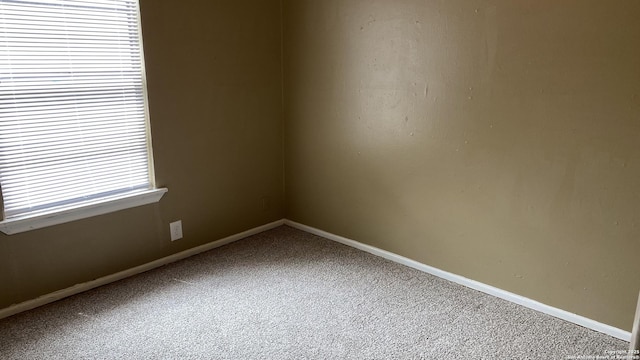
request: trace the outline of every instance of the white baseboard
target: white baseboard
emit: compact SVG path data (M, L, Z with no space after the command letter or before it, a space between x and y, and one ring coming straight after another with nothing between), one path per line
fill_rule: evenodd
M631 337L631 333L627 331L572 313L545 304L468 278L438 269L390 252L327 232L289 220L285 219L284 224L312 234L320 236L392 261L456 283L479 291L529 308L576 324L611 336L626 341L630 341Z
M287 225L343 244L433 275L485 293L579 325L617 338L626 341L630 341L631 333L627 331L572 313L533 300L486 284L435 268L387 251L308 226L286 219L282 219L215 241L162 258L139 266L64 289L33 299L0 310L0 319L50 303L85 291L123 279L210 250L282 225Z
M280 226L284 224L284 220L279 220L236 234L196 247L144 264L139 266L83 283L26 301L0 310L0 319L8 317L73 295L104 285L171 263L233 242L264 231Z

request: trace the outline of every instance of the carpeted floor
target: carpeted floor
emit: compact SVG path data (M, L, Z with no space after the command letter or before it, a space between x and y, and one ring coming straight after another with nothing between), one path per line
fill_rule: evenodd
M30 311L0 321L0 359L562 359L604 356L606 351L627 349L628 343L487 295L319 237L283 226L191 258Z

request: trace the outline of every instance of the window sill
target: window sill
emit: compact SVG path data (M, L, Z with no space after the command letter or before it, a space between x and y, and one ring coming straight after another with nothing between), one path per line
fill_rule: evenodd
M8 235L10 235L73 221L135 207L158 202L168 190L167 188L159 188L100 200L84 204L47 213L30 216L20 217L0 221L0 231Z

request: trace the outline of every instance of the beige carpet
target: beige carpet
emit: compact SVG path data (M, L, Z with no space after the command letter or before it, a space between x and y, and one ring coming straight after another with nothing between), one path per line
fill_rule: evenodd
M0 321L0 359L561 359L603 356L609 351L627 349L628 343L443 280L316 236L283 226L185 260L21 314Z

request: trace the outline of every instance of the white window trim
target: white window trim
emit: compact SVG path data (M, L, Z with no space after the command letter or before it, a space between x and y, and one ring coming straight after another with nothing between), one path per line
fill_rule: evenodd
M158 202L168 190L167 188L159 188L121 195L114 197L99 199L88 203L77 205L48 213L43 213L36 215L12 218L0 222L0 231L8 235L15 234L82 219L130 208Z
M146 137L148 152L148 164L149 184L152 189L136 191L74 204L64 207L53 208L46 212L40 212L13 217L0 221L0 231L8 235L15 234L60 224L126 209L158 202L169 189L156 187L149 114L149 110L144 49L141 25L140 7L138 5L137 10L138 41L139 41L142 78L142 91L145 114Z

